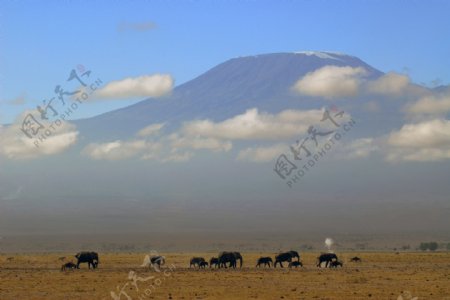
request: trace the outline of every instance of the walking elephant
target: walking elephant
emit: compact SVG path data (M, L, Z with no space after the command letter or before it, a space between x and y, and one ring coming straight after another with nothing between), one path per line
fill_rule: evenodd
M192 268L192 266L196 267L196 266L200 268L201 263L206 262L204 258L202 257L193 257L192 259L191 257L190 264L190 268Z
M291 263L292 261L292 253L290 252L284 252L286 253L281 253L275 256L275 261L274 265L275 269L278 263L282 269L283 268L283 264L281 263L286 262Z
M273 263L273 261L271 257L260 257L257 262L257 263L256 267L260 267L263 263L265 268L267 265L270 268Z
M99 263L99 260L98 253L94 252L80 252L75 255L75 258L77 258L77 269L79 269L79 265L82 263L88 263L89 270L92 264L93 269L97 268Z
M329 266L331 262L339 260L336 254L332 253L323 253L317 258L318 260L317 267L322 267L322 263L325 262L325 267L327 267Z
M237 260L241 261L240 262L240 268L242 267L243 261L242 255L238 252L221 252L218 257L219 263L219 268L223 267L226 268L227 268L227 263L229 263L229 267L231 267L236 268L237 264Z

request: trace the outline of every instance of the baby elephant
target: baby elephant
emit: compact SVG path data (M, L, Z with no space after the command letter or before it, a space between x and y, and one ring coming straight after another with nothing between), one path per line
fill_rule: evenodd
M219 267L219 259L215 257L212 257L210 260L209 264L210 268L214 265L215 268Z
M302 262L298 261L294 261L289 263L289 268L295 267L295 268L299 267L303 267L303 266Z
M343 263L339 261L335 260L337 261L332 261L330 264L330 268L337 268L338 266L343 267Z
M202 261L201 263L200 261L199 268L201 268L206 269L204 268L208 267L208 262L204 261Z
M65 271L67 269L71 269L72 271L76 269L77 268L76 264L72 263L74 262L69 262L64 264L63 264L61 268L61 271Z
M265 268L268 264L269 268L270 268L273 263L273 261L271 257L260 257L257 262L257 263L256 267L260 267L263 263L264 265Z
M193 265L195 269L196 266L200 267L200 264L203 262L205 262L205 259L202 257L193 257L192 259L191 257L190 263L190 267L191 269Z

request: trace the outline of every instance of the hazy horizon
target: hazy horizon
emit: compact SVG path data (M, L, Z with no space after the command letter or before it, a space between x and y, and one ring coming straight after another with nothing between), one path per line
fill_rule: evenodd
M95 246L137 235L128 242L144 247L140 239L153 235L165 247L171 244L165 236L187 238L177 246L211 248L221 243L250 248L313 244L319 247L325 237L333 237L347 249L354 247L353 239L366 240L372 248L388 249L427 240L450 243L450 72L447 56L450 42L441 38L450 34L445 10L432 1L403 5L399 3L306 3L301 1L277 5L270 1L259 4L248 2L179 4L152 2L93 4L89 11L78 3L40 5L18 1L0 4L3 17L0 31L2 39L0 62L0 170L0 251L58 248L58 239L77 239L85 234ZM67 15L78 16L75 27L67 28ZM420 15L425 22L417 23L410 15ZM77 241L66 246L76 248L84 242Z

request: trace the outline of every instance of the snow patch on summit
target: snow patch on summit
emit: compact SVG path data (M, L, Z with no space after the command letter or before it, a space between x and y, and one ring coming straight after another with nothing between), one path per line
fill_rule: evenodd
M331 52L313 51L303 51L299 52L295 52L295 54L301 54L309 56L316 56L323 59L330 59L342 61L343 60L336 56L341 56L345 54L343 54L335 52Z

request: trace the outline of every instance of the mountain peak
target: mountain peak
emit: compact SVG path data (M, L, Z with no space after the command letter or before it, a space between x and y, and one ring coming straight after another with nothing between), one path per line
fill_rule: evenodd
M331 65L341 67L363 67L368 73L368 77L375 78L383 74L357 57L334 52L307 51L295 53L291 52L270 53L232 58L216 66L195 78L175 88L170 96L165 97L163 102L153 99L147 99L138 103L78 123L79 127L85 126L85 134L94 127L98 129L103 126L106 130L100 134L104 138L113 132L118 135L110 138L118 139L120 134L127 136L152 123L168 122L175 126L183 121L197 119L207 119L222 120L230 118L251 108L257 108L264 112L276 113L288 108L295 109L313 109L318 102L306 101L300 96L292 92L292 86L303 76L320 68ZM115 130L100 124L118 124Z
M329 59L343 61L341 60L352 58L356 58L356 57L341 52L331 51L299 51L295 52L288 52L272 53L268 53L251 55L247 55L235 57L230 60L237 59L243 59L260 58L264 58L278 56L286 56L284 57L291 56L301 55L303 56L310 57L314 56L318 58L325 59Z
M299 52L294 52L295 54L299 54L309 56L315 56L319 58L326 59L343 60L340 58L345 57L351 57L351 56L344 53L329 51L301 51Z

